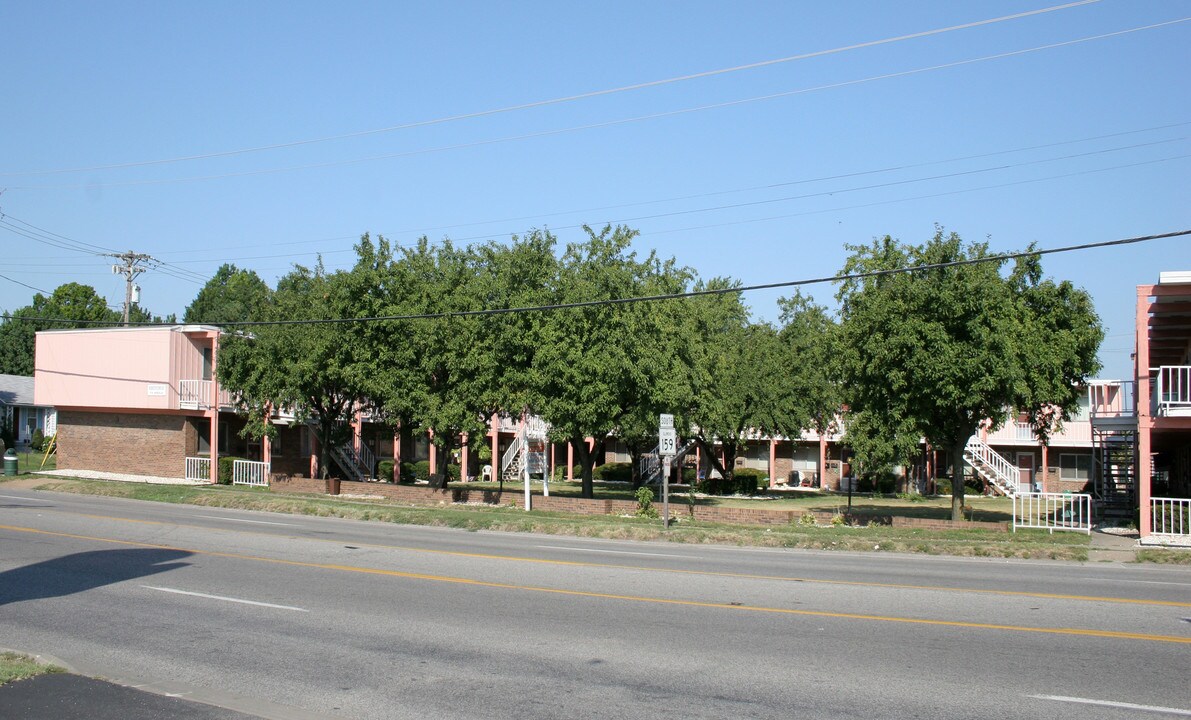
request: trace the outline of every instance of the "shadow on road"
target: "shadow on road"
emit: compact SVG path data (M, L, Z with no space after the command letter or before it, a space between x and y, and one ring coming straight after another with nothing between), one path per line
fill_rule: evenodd
M0 573L0 605L28 600L64 596L123 581L153 575L185 566L189 563L172 562L193 554L187 551L163 549L123 549L81 552L10 570Z

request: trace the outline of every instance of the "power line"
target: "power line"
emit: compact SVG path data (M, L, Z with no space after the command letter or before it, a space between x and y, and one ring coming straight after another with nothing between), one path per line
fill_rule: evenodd
M51 292L32 286L4 275L0 274L0 278L43 294L48 296L53 294Z
M1191 235L1191 229L1179 231L1113 240L989 255L983 257L899 268L726 288L689 291L674 293L555 304L434 313L300 320L252 321L232 323L204 323L216 327L238 327L362 323L475 317L651 302L787 288L830 283L994 262L999 263L1008 260L1136 244L1157 240ZM163 326L171 324L146 322L130 324L146 326ZM27 319L4 314L0 318L11 319ZM61 322L85 323L65 319ZM88 324L112 324L95 321Z
M385 133L554 105L727 74L867 48L1029 17L1096 3L1100 0L1077 0L1069 3L956 25L800 54L617 87L480 111L400 124L387 127L294 141L210 153L153 160L50 170L0 173L9 176L27 176L72 173L146 166L223 157L313 144Z

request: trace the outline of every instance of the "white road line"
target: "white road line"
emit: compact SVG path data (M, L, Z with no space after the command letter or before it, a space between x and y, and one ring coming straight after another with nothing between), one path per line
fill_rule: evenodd
M1109 582L1117 582L1131 584L1153 584L1183 586L1191 586L1191 583L1164 581L1136 580L1121 578L1106 578L1085 577L1076 579Z
M686 559L702 559L701 557L684 555L640 552L622 551L612 550L581 548L560 546L546 546L538 545L537 548L542 549L553 549L571 551L601 553L632 555L663 557Z
M309 612L308 610L296 607L262 602L216 595L181 590L163 587L141 585L142 588L155 590L170 593L225 601L250 605L303 612Z
M41 498L34 498L18 496L0 495L0 498L14 499L27 501L30 502L42 502Z
M295 526L291 523L274 522L254 520L231 518L218 516L196 515L195 517L210 519L222 520L234 522L238 522L259 524L285 526Z
M1038 699L1080 704L1109 707L1139 711L1191 717L1191 710L1143 705L1130 703L1061 696L1043 695L1027 695L1026 697Z

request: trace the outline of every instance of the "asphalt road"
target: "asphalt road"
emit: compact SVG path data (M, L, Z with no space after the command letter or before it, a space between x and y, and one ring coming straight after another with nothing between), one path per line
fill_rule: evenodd
M55 656L84 672L269 718L530 718L679 717L1116 718L1191 716L1191 569L1177 567L1011 561L754 549L475 532L290 516L0 488L0 645Z

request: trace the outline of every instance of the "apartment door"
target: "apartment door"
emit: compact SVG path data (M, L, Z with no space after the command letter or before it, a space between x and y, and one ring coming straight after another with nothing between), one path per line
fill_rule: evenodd
M1034 488L1034 483L1035 457L1033 453L1019 452L1017 455L1017 465L1020 475L1020 490L1027 492L1032 492Z

